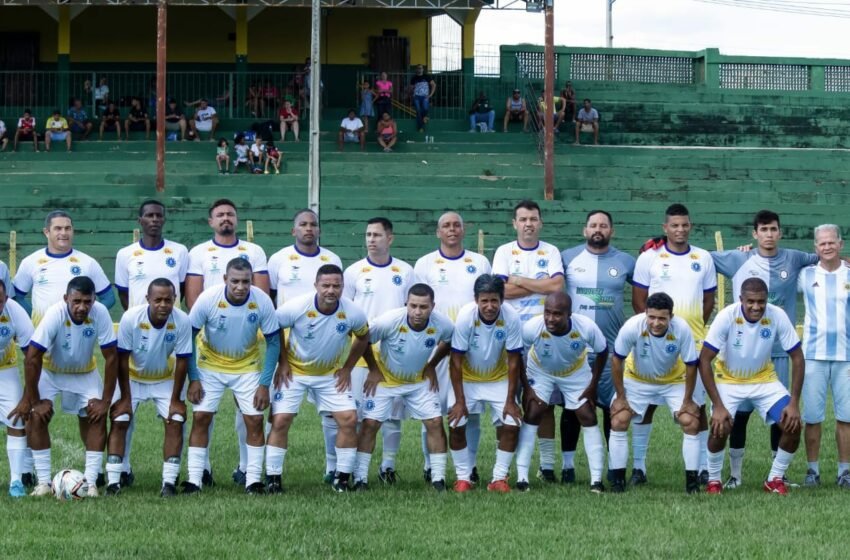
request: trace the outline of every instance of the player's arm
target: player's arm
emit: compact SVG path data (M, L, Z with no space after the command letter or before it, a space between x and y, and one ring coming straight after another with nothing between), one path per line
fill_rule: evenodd
M468 416L468 410L465 403L465 396L463 390L463 383L462 366L465 352L453 349L451 351L449 366L450 380L455 398L455 403L448 413L449 426L457 426L462 419Z
M505 283L505 298L512 299L524 297L534 294L548 294L563 291L564 287L564 279L563 275L559 274L552 277L536 279L532 279L519 276L510 276Z
M646 301L648 297L648 288L634 284L632 286L632 305L633 309L636 314L645 312L646 308Z
M707 324L713 312L715 305L716 293L716 289L714 290L704 291L703 296L703 322Z
M353 341L347 358L344 364L335 372L336 382L335 386L338 392L343 392L351 389L351 373L358 361L369 347L369 333L368 328L359 334L354 333L355 337Z
M101 347L101 351L104 359L104 374L103 391L101 399L91 399L86 407L90 423L95 423L109 413L116 386L121 389L121 396L112 409L111 417L114 419L125 414L129 415L131 411L129 404L130 400L129 373L122 379L119 374L118 359L118 353L115 342Z
M443 340L438 343L438 344L434 353L423 369L423 379L430 380L430 391L437 392L439 388L436 370L437 365L448 355L451 349L450 342Z
M187 397L190 402L194 404L199 404L203 397L203 392L200 380L200 373L197 364L197 336L201 330L192 327L192 354L189 360L187 371L189 381L189 385L187 393Z
M598 384L600 377L608 358L608 350L607 347L602 351L597 353L596 354L591 370L592 375L590 383L583 393L581 398L586 398L594 403L594 407L596 403Z
M203 289L203 277L198 275L191 274L187 274L183 291L187 309L191 310L192 307Z
M18 404L7 417L14 423L18 420L28 421L30 414L41 414L47 422L52 416L52 403L41 404L38 387L43 364L43 356L46 349L35 343L31 342L27 350L25 360L25 384L22 397Z
M13 300L20 304L24 308L28 315L32 316L32 308L31 301L26 298L27 293L22 293L14 289L14 295Z
M282 386L288 388L292 377L291 369L288 358L288 347L284 327L280 331L280 351L282 357L280 361L279 366L275 374L273 383L275 388L279 390Z
M173 386L170 404L167 418L165 419L166 423L177 422L185 422L187 415L187 409L182 397L187 374L190 356L176 356Z
M792 351L788 352L791 362L792 373L791 388L791 399L789 403L782 411L780 425L784 431L791 433L798 433L801 427L800 409L799 405L801 393L805 376L805 361L801 347L798 343Z
M119 288L118 290L120 303L124 311L128 310L129 302L128 291Z
M268 273L264 272L255 272L252 277L252 281L253 285L259 288L268 295L270 294L270 286L269 277Z
M512 351L508 351L508 391L503 414L503 420L509 416L513 417L516 422L521 423L522 413L516 401L516 397L521 381L521 376L523 371L522 362L523 355L522 348Z
M718 351L708 343L704 343L699 356L699 373L705 389L712 403L711 428L711 434L715 437L721 438L726 436L731 427L732 419L720 398L714 378L712 362L717 355Z
M108 309L110 309L114 306L116 302L114 292L110 283L104 290L97 294L97 300L102 304Z

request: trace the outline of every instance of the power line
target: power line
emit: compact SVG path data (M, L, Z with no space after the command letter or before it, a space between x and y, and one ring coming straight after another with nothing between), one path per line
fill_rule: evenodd
M837 18L850 18L850 3L827 3L772 0L692 0L701 3L774 12ZM821 7L815 4L835 6L847 6L847 9L841 9Z

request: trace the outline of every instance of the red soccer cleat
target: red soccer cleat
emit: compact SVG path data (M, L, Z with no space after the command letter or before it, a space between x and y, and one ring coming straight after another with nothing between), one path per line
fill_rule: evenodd
M455 483L453 488L455 492L460 493L470 492L473 488L471 482L464 480L457 480Z
M715 494L717 495L722 494L723 486L721 482L717 480L712 480L707 483L706 489L707 494Z
M788 495L787 487L784 481L781 477L776 477L771 480L764 482L764 491L770 493L774 493L785 496Z
M505 479L499 479L501 480L496 480L488 484L487 489L488 491L502 493L507 493L511 492L509 482Z

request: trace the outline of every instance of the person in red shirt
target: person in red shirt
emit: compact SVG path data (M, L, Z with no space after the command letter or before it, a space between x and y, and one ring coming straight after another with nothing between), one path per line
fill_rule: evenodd
M270 116L273 115L274 109L279 97L279 89L270 81L266 81L261 91L262 95L261 104L261 110L266 114Z
M299 141L299 114L297 109L293 108L291 102L287 100L279 111L281 142L285 141L286 130L291 130L294 136L295 143Z
M18 121L17 128L14 139L13 151L17 151L18 142L20 138L27 140L32 140L35 152L39 152L38 145L38 139L37 134L35 131L35 118L33 117L30 109L25 109L22 117Z

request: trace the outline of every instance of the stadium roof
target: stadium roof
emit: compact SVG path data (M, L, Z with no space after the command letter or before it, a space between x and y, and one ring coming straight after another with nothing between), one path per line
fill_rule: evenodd
M444 10L498 9L525 10L526 4L525 0L321 0L322 7L392 8L397 9ZM245 6L268 7L311 7L311 0L167 0L168 6ZM156 6L160 0L0 0L0 5L9 6L67 5L82 6L106 5L111 6Z

